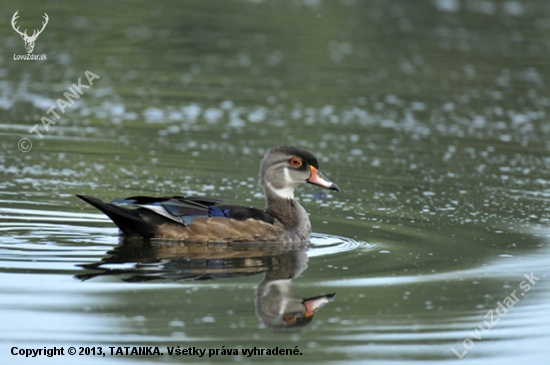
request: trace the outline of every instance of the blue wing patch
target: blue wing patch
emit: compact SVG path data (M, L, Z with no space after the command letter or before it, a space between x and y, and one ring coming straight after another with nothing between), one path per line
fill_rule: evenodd
M214 205L208 207L208 211L209 217L229 217L231 212L230 211L229 209L222 209Z

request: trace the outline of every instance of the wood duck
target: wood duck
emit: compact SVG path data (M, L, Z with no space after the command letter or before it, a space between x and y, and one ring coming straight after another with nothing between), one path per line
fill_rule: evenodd
M174 196L168 197L156 197L136 196L106 203L94 197L82 195L77 196L103 212L117 225L125 236L134 237L174 239L190 242L308 242L311 232L311 223L305 210L294 198L294 189L303 183L310 183L339 192L339 187L324 177L319 170L319 165L315 156L305 149L293 146L277 146L267 152L260 164L260 184L263 188L266 200L266 209L262 210L211 198ZM138 209L127 209L123 205L133 205Z

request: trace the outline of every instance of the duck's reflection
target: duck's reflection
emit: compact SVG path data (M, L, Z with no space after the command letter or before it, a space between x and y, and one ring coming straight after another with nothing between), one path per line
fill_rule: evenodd
M269 269L266 271L262 280L259 284L256 291L256 313L263 323L272 328L279 329L302 327L308 325L311 321L316 311L330 301L334 300L335 294L323 295L305 299L298 296L291 290L291 280L297 278L307 267L308 258L306 253L307 247L296 250L289 251L270 257Z
M157 240L147 241L124 239L119 246L108 252L109 256L96 263L80 265L93 272L74 276L78 279L87 280L95 277L117 275L124 276L123 280L129 282L141 282L160 279L173 280L200 280L236 277L263 273L264 277L258 285L256 292L256 313L259 319L270 328L277 330L294 329L308 325L312 320L317 310L334 299L335 294L321 295L311 298L303 298L295 294L291 288L291 280L297 278L307 267L308 258L306 253L309 244L271 244L237 243L229 244L225 243L215 244L170 242Z

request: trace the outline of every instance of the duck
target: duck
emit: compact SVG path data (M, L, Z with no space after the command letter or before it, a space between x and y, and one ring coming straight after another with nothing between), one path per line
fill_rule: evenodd
M294 190L301 185L308 183L339 192L340 188L321 173L318 161L314 154L303 148L295 146L277 146L269 150L261 160L259 183L264 191L266 206L264 210L213 198L192 196L188 197L178 196L153 197L143 196L135 196L112 201L108 203L98 198L80 194L76 196L106 214L120 230L123 237L131 237L171 239L187 242L268 242L293 243L310 241L311 225L307 211L295 200Z

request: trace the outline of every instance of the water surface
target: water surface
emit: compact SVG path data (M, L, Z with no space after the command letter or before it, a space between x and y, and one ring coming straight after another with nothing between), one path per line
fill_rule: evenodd
M10 348L78 347L160 346L163 356L79 356L77 360L89 363L166 362L207 363L388 363L461 361L465 363L543 363L548 356L550 280L549 273L549 106L550 4L544 1L439 0L435 1L253 1L123 2L6 4L1 11L4 27L0 52L0 318L0 358L6 363L75 363L72 356L28 360L10 355ZM74 196L81 193L109 200L137 195L202 195L263 207L264 201L258 181L258 165L267 148L290 143L310 149L319 157L322 172L343 191L324 195L312 185L300 188L296 195L310 214L314 232L310 247L231 245L188 246L172 242L122 242L110 220ZM298 331L282 331L268 317L258 294L267 287L285 287L287 301L337 293ZM21 28L37 27L45 11L51 20L37 40L34 54L47 54L48 61L15 61L12 54L25 54L23 40L7 25L17 9ZM86 70L99 76L46 132L39 120L78 79L87 86ZM239 349L239 355L193 358L168 355L166 348ZM241 349L298 348L303 355L245 357ZM21 137L32 141L32 149L25 153L16 148ZM489 312L499 322L487 331ZM37 123L43 138L28 131ZM510 305L505 314L498 303Z

